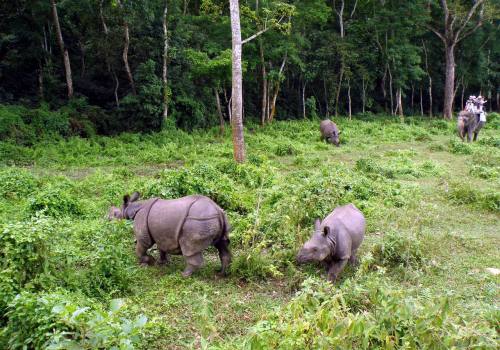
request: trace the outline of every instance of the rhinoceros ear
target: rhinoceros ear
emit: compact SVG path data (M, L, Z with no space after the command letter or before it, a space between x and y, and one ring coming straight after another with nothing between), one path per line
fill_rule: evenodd
M131 197L130 199L130 203L131 202L137 201L140 197L140 193L138 192L134 192Z
M321 222L321 221L318 217L315 221L315 223L314 227L316 231L320 230Z
M324 236L328 236L331 232L331 231L330 227L326 226L325 225L323 232Z
M124 195L123 199L123 203L126 207L129 204L130 200L130 196L131 195L127 194L125 195Z

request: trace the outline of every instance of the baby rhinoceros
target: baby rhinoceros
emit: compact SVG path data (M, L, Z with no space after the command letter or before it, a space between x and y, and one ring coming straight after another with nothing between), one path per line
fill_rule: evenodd
M336 124L332 121L328 119L321 121L320 125L321 139L321 140L325 140L329 143L331 143L339 147L340 143L339 136L340 133L338 128Z
M136 239L136 253L141 264L154 264L154 258L146 253L156 242L160 255L160 264L168 263L168 254L183 255L187 265L182 275L187 277L202 266L203 262L202 252L210 245L215 246L218 251L222 266L221 273L225 275L231 261L231 254L228 247L230 226L225 212L213 201L207 197L199 195L193 195L175 199L167 200L156 198L138 202L139 195L136 191L132 196L125 195L121 208L112 207L108 215L109 219L130 219L134 221L134 231Z
M298 263L315 262L322 262L327 266L328 278L332 283L336 280L348 261L353 264L357 262L356 253L364 238L365 228L366 225L364 215L352 204L348 204L334 209L322 222L318 219L316 219L314 232L312 236L302 247L297 256Z

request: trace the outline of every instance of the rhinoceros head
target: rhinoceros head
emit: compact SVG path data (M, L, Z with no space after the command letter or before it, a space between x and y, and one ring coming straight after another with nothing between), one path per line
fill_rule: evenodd
M117 219L121 219L128 218L127 211L128 206L129 207L130 203L137 201L139 199L140 195L138 192L134 192L131 196L127 194L123 197L123 203L120 208L113 206L109 209L108 214L108 219L110 220Z
M322 261L326 259L333 251L335 249L335 245L329 236L330 232L330 227L326 226L321 230L321 223L318 218L315 222L315 228L314 232L309 240L305 242L305 243L298 253L297 258L298 263L304 263L314 261Z

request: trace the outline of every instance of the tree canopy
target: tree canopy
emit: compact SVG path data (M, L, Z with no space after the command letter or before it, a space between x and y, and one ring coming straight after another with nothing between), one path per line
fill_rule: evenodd
M366 112L396 114L440 114L445 95L446 51L442 41L448 22L453 33L458 35L455 45L454 109L461 109L464 95L481 93L488 98L488 109L498 109L500 47L499 4L487 0L470 16L470 10L478 4L474 1L436 0L306 0L257 0L240 2L241 17L244 119L264 123L277 119L289 119ZM126 130L144 131L157 129L168 122L187 129L216 125L230 118L231 80L231 37L229 0L83 0L79 1L17 0L0 3L0 103L38 105L45 103L55 109L68 103L68 73L72 77L73 97L80 106L92 106L99 117L90 117L83 112L74 118L88 118L98 133L111 133ZM168 118L163 118L164 102L168 104ZM162 80L162 65L168 66L167 75ZM162 27L164 12L166 17L166 39ZM57 25L53 11L54 5L57 11ZM58 26L64 42L59 41ZM63 51L67 51L69 62L64 57Z

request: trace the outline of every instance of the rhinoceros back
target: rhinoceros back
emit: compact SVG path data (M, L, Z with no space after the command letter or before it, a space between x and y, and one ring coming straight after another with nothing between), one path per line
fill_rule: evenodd
M135 221L134 227L137 233L139 233L137 238L147 239L147 232L149 232L151 238L157 245L160 250L175 254L181 253L186 256L189 256L199 252L206 248L223 234L223 230L224 218L222 209L219 208L217 204L207 197L201 196L188 196L177 199L167 200L158 199L154 204L149 211L149 216L147 213L146 207L137 214Z
M337 208L323 220L321 227L329 226L333 235L335 235L336 247L333 257L335 259L347 259L351 256L351 252L356 251L361 244L364 238L366 223L363 214L352 204L348 204Z

